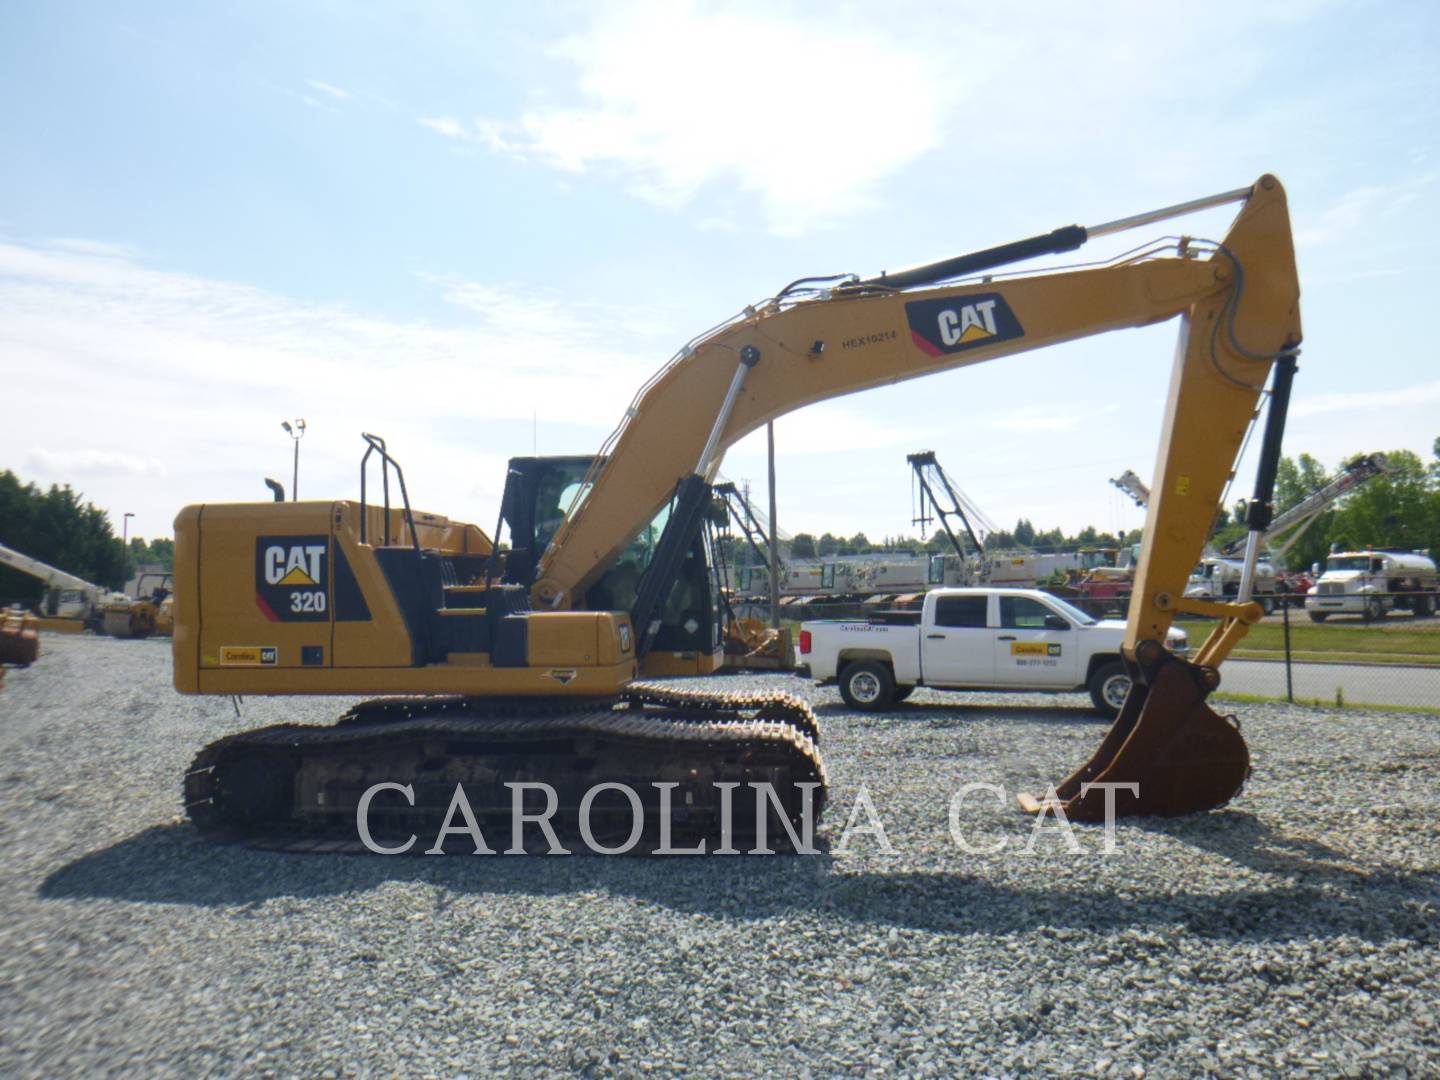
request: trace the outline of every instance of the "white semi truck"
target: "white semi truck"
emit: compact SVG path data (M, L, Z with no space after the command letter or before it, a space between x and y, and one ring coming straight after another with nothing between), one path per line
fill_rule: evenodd
M1366 550L1334 552L1328 556L1324 572L1308 591L1305 606L1311 621L1322 622L1332 615L1347 614L1357 615L1367 622L1378 620L1394 609L1410 610L1417 617L1430 616L1440 604L1437 594L1437 565L1427 553Z
M1237 597L1245 560L1240 557L1211 557L1204 559L1192 574L1185 592L1185 597L1220 600ZM1265 557L1256 563L1252 599L1260 604L1266 615L1271 614L1278 606L1279 578L1272 563Z
M919 614L897 613L863 621L807 621L800 627L800 675L827 685L836 683L844 700L854 708L877 711L905 698L918 686L943 689L1061 692L1088 691L1096 708L1112 715L1119 712L1131 683L1119 652L1126 628L1123 620L1098 620L1045 591L1009 588L946 588L929 591ZM1166 645L1181 656L1189 650L1185 631L1172 627Z

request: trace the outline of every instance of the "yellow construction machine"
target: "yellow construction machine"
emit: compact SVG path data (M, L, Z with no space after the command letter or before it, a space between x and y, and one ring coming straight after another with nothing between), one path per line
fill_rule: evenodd
M1235 604L1187 600L1184 591L1273 370L1275 375L1246 561L1252 569L1266 518L1300 332L1297 277L1285 193L1272 175L1249 187L1090 228L1076 226L896 274L802 279L690 343L640 390L617 431L594 458L512 460L501 518L511 533L508 551L477 527L411 509L401 471L381 439L368 435L359 501L190 505L176 518L174 673L183 693L385 695L353 707L332 727L286 725L234 735L202 749L184 782L188 812L202 831L294 847L354 840L362 806L377 834L408 835L450 816L458 783L481 820L511 816L516 789L548 783L554 822L571 824L626 784L645 804L608 802L599 816L613 828L657 807L677 831L713 837L727 822L737 836L761 826L765 805L733 798L737 786L765 784L792 826L819 812L826 789L814 715L788 694L709 694L636 682L644 674L705 674L721 666L723 641L706 546L712 483L726 447L772 418L827 398L1109 331L1180 317L1180 330L1124 649L1135 687L1094 758L1057 788L1071 818L1100 817L1104 782L1139 784L1116 798L1118 814L1182 814L1207 810L1231 800L1248 776L1248 750L1234 725L1207 707L1220 663L1260 612L1245 586ZM1243 204L1223 241L1166 237L1109 263L994 277L996 268L1041 255L1073 251L1092 238L1230 202ZM1165 650L1166 630L1180 611L1217 616L1216 631L1189 661ZM366 498L366 463L378 454L382 497Z
M173 633L174 620L173 581L169 572L147 572L140 576L135 590L136 597L115 600L105 605L100 627L105 634L120 638L141 638L153 635L167 636Z

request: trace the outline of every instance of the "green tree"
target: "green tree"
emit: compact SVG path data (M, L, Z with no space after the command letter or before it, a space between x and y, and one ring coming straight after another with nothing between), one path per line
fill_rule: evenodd
M1063 531L1058 527L1047 531L1036 533L1034 540L1034 545L1037 549L1045 551L1058 551L1073 545L1068 541Z
M161 538L148 542L141 538L131 538L129 542L129 557L127 567L127 575L133 575L140 565L158 565L167 570L173 570L174 546L173 540ZM731 554L727 550L727 558Z
M1277 467L1275 490L1275 506L1277 515L1286 511L1330 482L1333 478L1313 456L1302 452L1297 459L1282 458ZM1324 559L1329 546L1335 511L1331 508L1312 522L1286 554L1285 563L1290 568L1303 568ZM1277 535L1277 541L1286 540L1285 535Z
M1005 530L997 530L985 538L984 545L987 550L1003 550L1017 547L1014 534Z
M1430 483L1426 464L1413 452L1401 450L1386 453L1392 472L1371 480L1348 498L1342 508L1335 513L1329 539L1347 549L1390 547L1404 549L1429 548L1433 551L1440 540L1440 497Z
M792 537L790 547L791 557L797 559L813 559L817 557L816 538L810 533L798 533Z
M23 483L16 474L8 470L0 473L0 544L98 585L119 589L124 583L126 555L103 509L82 501L83 496L68 486L53 485L47 492L32 483ZM44 595L44 585L36 578L0 566L0 601L36 606Z
M1277 513L1287 510L1327 484L1333 478L1312 455L1301 453L1296 461L1283 456L1277 466L1275 486L1275 505Z
M726 564L733 567L747 564L748 545L741 539L731 534L720 534L717 539L720 556ZM132 558L134 550L132 541Z

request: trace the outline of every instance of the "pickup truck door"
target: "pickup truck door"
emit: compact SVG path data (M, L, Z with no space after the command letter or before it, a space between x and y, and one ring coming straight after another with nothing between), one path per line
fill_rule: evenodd
M990 595L936 596L933 619L921 622L922 675L926 685L988 685L995 681L993 636L997 632L989 627Z
M1033 597L1000 595L998 599L999 629L994 632L994 662L997 682L1055 686L1074 686L1078 684L1078 632L1066 617Z

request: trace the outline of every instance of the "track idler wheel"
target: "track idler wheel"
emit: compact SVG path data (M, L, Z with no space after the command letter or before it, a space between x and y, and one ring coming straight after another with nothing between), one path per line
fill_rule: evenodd
M1106 790L1093 784L1138 784L1138 795L1121 788L1113 793L1115 816L1179 816L1205 812L1223 806L1239 793L1250 772L1249 750L1235 722L1214 712L1204 700L1219 684L1218 671L1175 657L1156 642L1146 641L1137 650L1137 663L1132 663L1133 686L1118 716L1091 760L1055 789L1062 808L1068 819L1094 823L1105 820ZM1042 810L1042 800L1021 794L1019 802L1028 813Z

